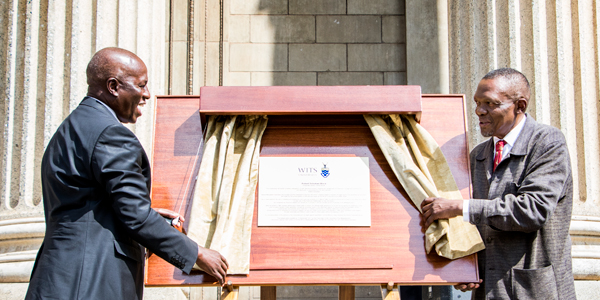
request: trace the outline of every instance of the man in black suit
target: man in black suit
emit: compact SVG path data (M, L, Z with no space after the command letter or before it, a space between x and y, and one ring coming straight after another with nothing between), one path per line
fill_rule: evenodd
M189 274L195 262L223 285L228 265L226 261L218 252L201 247L168 224L162 216L177 217L176 213L164 209L160 214L151 208L150 191L150 167L148 159L137 137L121 123L134 123L142 114L139 107L145 104L150 95L147 85L147 69L141 59L129 51L117 48L105 48L95 53L87 68L88 94L79 105L62 123L49 143L42 159L42 181L46 228L46 235L36 258L26 299L142 299L144 247Z

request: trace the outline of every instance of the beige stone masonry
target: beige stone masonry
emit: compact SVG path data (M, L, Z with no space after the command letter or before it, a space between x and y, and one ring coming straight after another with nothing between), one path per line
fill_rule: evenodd
M230 13L233 14L288 14L288 0L230 0Z
M347 0L347 14L351 15L354 14L365 14L388 15L397 15L404 14L405 8L405 0Z
M246 43L250 42L250 15L230 15L229 18L229 37L228 41L236 43Z
M197 59L194 59L193 64L194 71L192 77L193 75L193 91L192 91L194 95L200 95L200 88L204 81L205 75L204 77L205 71L205 63L204 59L199 58L203 58L205 50L205 42L201 41L194 41L194 57Z
M230 44L230 71L287 71L288 67L288 44Z
M250 86L251 84L251 77L250 72L229 72L226 77L227 79L228 80L224 80L223 86Z
M385 72L384 75L384 85L406 85L407 83L407 76L406 72Z
M313 86L317 85L317 72L253 72L251 75L251 85L254 86Z
M337 15L335 16L317 16L317 43L381 43L381 16L343 16Z
M405 71L406 69L405 52L406 50L404 45L400 44L348 44L348 71Z
M289 71L346 71L346 44L289 44Z
M250 39L252 43L309 43L315 41L315 16L271 16L255 15L250 18L251 35Z
M172 73L171 72L172 79L171 92L174 94L186 95L187 79L187 41L174 41L172 47L173 63L171 67Z
M206 63L206 72L205 77L206 79L205 84L207 86L219 86L219 42L207 42L205 46L206 60L205 65Z
M23 299L27 284L29 273L44 231L39 166L44 147L56 128L86 93L85 66L94 52L104 47L119 46L137 53L148 66L151 94L156 95L190 93L198 95L202 85L375 85L420 84L424 93L466 93L469 143L471 147L482 141L473 108L472 97L480 77L493 68L508 66L522 70L532 82L532 97L527 111L538 121L558 127L565 133L571 157L575 195L571 232L574 274L578 299L592 299L600 287L600 136L599 68L598 8L600 0L463 1L454 0L111 0L42 0L0 0L0 91L0 116L4 121L0 137L0 237L0 299ZM147 299L159 299L218 300L217 287L181 287L177 288L146 288ZM337 299L337 287L305 287L277 287L279 299ZM139 138L148 154L152 154L153 102L152 98L144 108L144 116L134 125L128 125ZM356 287L356 299L380 299L378 288ZM260 300L260 287L240 287L240 300ZM190 27L189 16L192 3L194 24Z
M289 0L289 13L292 14L346 14L346 0Z
M382 43L406 43L406 22L404 16L382 16Z
M188 5L187 0L172 0L173 5L172 10L173 14L178 17L173 18L173 35L172 37L173 41L187 41L188 37L187 36L187 15Z
M383 77L384 77L382 72L318 72L318 85L321 86L348 85L383 85Z
M204 0L208 9L205 12L205 16L198 16L195 18L199 21L206 18L205 33L205 40L208 42L219 42L220 38L220 0Z

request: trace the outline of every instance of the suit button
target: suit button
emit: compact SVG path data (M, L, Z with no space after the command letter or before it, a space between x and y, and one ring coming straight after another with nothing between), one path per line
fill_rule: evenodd
M487 243L491 243L492 242L492 238L490 237L487 238Z

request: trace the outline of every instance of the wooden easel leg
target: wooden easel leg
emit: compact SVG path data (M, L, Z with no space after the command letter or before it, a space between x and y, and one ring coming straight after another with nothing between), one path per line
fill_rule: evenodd
M341 300L354 300L355 298L355 287L353 286L339 286L338 299Z
M399 289L398 285L396 285L392 283L387 283L389 284L385 284L381 285L381 289L382 297L383 300L400 300L400 296Z
M276 286L261 286L260 291L260 299L263 300L276 300Z
M239 295L239 286L231 286L229 290L227 287L222 288L221 291L221 296L220 300L237 300Z

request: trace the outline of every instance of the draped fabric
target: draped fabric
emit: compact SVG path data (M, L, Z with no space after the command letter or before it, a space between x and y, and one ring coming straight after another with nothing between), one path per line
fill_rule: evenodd
M229 264L228 274L249 274L251 231L258 171L258 164L261 139L267 124L267 116L208 116L207 126L201 163L188 221L188 228L187 235L201 246L218 251L226 258ZM194 269L200 268L195 264Z
M200 245L220 252L229 262L228 274L248 274L250 261L250 242L252 221L258 172L258 164L261 139L267 124L267 116L209 116L206 129L203 154L188 221L188 236ZM420 209L420 203L427 197L443 197L451 199L462 199L443 154L431 136L415 121L414 116L387 115L364 115L366 120L389 164L400 182L415 205ZM425 245L428 254L434 247L438 255L452 259L459 258L485 249L477 228L466 222L460 217L438 220L427 229Z
M438 145L427 131L418 124L412 115L363 115L373 133L376 140L396 176L414 204L420 210L421 202L428 197L443 197L449 199L463 199L458 189L445 158ZM463 257L484 249L484 245L477 228L473 225L463 221L462 216L458 216L453 218L436 220L426 231L425 246L428 254L434 247L438 255L451 259Z

